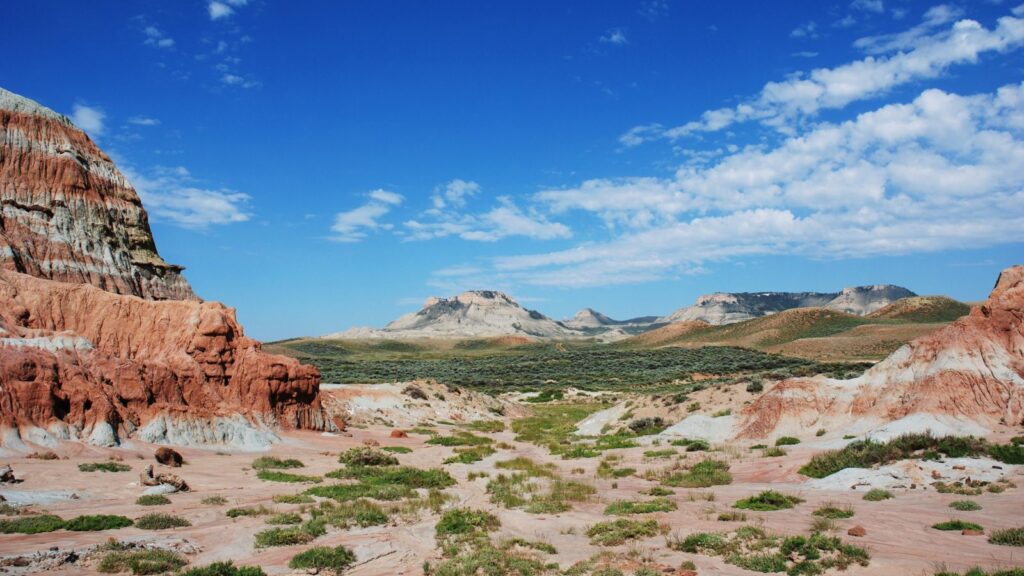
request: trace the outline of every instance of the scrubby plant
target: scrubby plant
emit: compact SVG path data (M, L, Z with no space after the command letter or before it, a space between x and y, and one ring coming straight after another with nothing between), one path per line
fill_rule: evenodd
M135 503L138 505L146 506L163 505L171 504L171 500L164 495L160 494L152 494L148 495L143 495L137 498Z
M677 506L674 502L666 498L656 498L648 501L619 501L609 504L604 511L604 515L622 515L643 514L657 512L664 512L676 510Z
M146 575L161 574L178 570L187 564L186 558L175 552L162 549L144 549L140 550L114 550L105 555L97 566L97 570L102 573L117 573L130 571L133 575Z
M384 451L397 454L408 454L412 452L412 449L404 446L387 446L380 449Z
M191 523L186 519L176 516L159 513L150 513L135 520L135 527L146 530L160 530L191 526Z
M780 493L772 490L768 490L751 497L739 500L732 505L736 508L758 511L774 511L793 508L797 504L804 502L803 499L793 496Z
M389 466L399 464L398 459L392 455L377 449L363 446L352 448L341 454L338 459L339 463L354 467L357 466Z
M768 458L773 457L780 457L785 456L788 454L785 449L777 446L773 446L771 447L767 447L762 450L762 457Z
M436 533L439 537L451 535L466 534L479 531L486 532L495 530L500 526L500 522L496 516L485 511L463 508L455 508L445 511L435 528Z
M289 504L302 504L313 503L315 500L307 494L299 493L301 494L279 494L274 496L272 500L276 503Z
M109 461L104 462L95 462L78 464L78 469L83 472L93 472L97 471L106 472L125 472L131 470L131 466L119 462Z
M322 482L322 478L315 476L293 474L276 470L259 470L257 476L260 480L277 482L296 483L318 483Z
M890 491L878 488L874 488L869 490L863 497L863 500L875 502L886 500L893 498L894 496Z
M613 546L621 544L627 541L654 536L661 532L661 528L656 520L642 520L619 519L612 521L600 522L590 527L586 533L592 544L603 546Z
M830 519L846 519L854 516L855 512L851 505L841 505L833 503L828 503L817 508L813 513L813 515Z
M730 522L739 522L746 521L747 517L746 513L733 511L729 511L718 514L717 521Z
M267 576L260 566L235 566L232 561L225 561L223 562L216 562L204 567L200 567L192 568L181 573L181 576Z
M661 482L667 486L691 488L704 488L719 485L729 485L732 481L732 476L729 472L728 464L719 460L708 459L700 462L683 472L672 472L661 478Z
M479 446L493 443L493 440L487 437L478 436L467 432L458 432L451 436L435 436L425 442L428 444L452 447L459 446Z
M673 495L674 491L664 487L660 486L654 486L644 492L645 494L656 497L669 496Z
M309 520L301 525L284 528L273 528L257 533L254 539L254 547L259 548L305 544L326 533L323 522L318 520Z
M250 517L266 515L273 513L273 510L261 505L257 506L241 507L228 509L225 514L228 518L246 517Z
M359 499L354 501L335 504L328 502L321 503L319 507L313 508L310 512L313 518L334 526L345 529L354 526L364 527L382 525L389 521L389 514L381 506L369 500Z
M977 511L982 509L982 506L976 502L971 500L958 500L950 503L949 507L959 511Z
M982 531L983 527L975 523L965 521L958 519L952 519L950 520L932 525L933 529L945 531L950 531L973 530Z
M264 522L270 525L292 525L301 524L302 520L302 515L295 513L281 513L268 517Z
M207 505L218 506L227 504L227 500L225 497L218 495L204 497L201 501L202 504Z
M354 553L344 546L339 545L335 547L314 547L296 555L289 561L289 567L293 569L312 569L329 571L337 575L341 574L357 560Z
M1024 546L1024 527L997 530L992 532L989 538L989 542L993 544L1013 546Z
M964 457L986 453L988 447L984 440L968 437L935 437L925 434L906 434L885 442L877 442L869 439L852 442L841 449L824 452L814 455L809 462L800 469L800 473L815 478L822 478L846 468L867 468L917 456L924 457L926 453L943 454L949 457Z
M262 456L253 461L252 468L257 470L274 469L291 469L305 467L302 462L296 459L282 459L277 457L267 456Z
M17 533L28 534L33 534L51 532L63 528L65 524L64 520L58 516L49 514L24 516L6 520L0 520L0 533L7 534Z
M795 445L800 444L801 441L798 438L790 436L782 436L775 441L775 446L784 446Z
M133 521L127 517L115 515L82 515L65 522L64 528L71 531L99 531L123 528L133 525Z

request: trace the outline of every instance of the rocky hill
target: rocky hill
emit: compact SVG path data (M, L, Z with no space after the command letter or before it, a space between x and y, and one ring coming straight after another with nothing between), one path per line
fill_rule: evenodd
M545 338L567 338L587 336L582 331L571 328L538 312L524 308L508 295L497 291L482 290L465 292L452 298L429 298L419 311L402 316L381 329L357 328L324 336L328 338L470 338L516 335Z
M1024 266L1016 266L1002 271L988 300L948 326L908 343L859 377L851 380L809 378L785 380L743 410L737 432L742 437L758 437L799 432L826 425L852 435L881 428L896 431L920 430L928 426L935 434L950 433L984 434L1001 426L1018 426L1024 423Z
M164 262L157 252L140 197L106 155L68 119L28 99L0 89L0 332L0 444L9 449L26 449L25 442L47 446L64 439L83 439L95 444L112 445L131 435L152 442L184 444L224 443L256 449L275 439L274 427L333 428L319 402L319 372L290 358L264 354L259 343L246 337L231 308L197 299L177 266Z
M565 326L578 330L594 330L601 331L613 329L618 329L626 331L645 331L657 326L657 316L647 316L634 318L626 320L615 320L591 308L584 308L578 312L570 319L562 320Z
M839 293L796 292L718 293L700 296L692 306L681 308L669 315L658 319L659 324L685 321L700 321L715 325L735 323L796 308L819 307L860 316L866 315L902 298L916 296L913 292L901 287L888 285L843 288Z

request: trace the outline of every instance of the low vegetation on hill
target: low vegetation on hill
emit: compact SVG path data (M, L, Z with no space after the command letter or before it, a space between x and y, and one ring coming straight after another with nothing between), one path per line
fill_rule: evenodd
M735 347L708 347L696 349L672 348L639 350L589 343L549 343L467 352L452 348L432 349L423 344L391 341L370 344L348 341L296 340L274 344L274 350L298 357L317 366L325 382L342 383L378 383L407 381L417 379L433 379L440 383L492 390L562 388L569 386L586 389L659 389L670 383L689 380L693 374L709 374L772 373L779 377L824 373L839 376L852 376L860 373L867 366L860 364L826 364Z

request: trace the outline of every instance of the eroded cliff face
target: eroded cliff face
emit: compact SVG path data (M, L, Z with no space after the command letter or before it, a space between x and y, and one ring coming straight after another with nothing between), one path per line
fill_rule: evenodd
M31 101L0 89L0 431L0 446L25 449L25 442L48 445L62 439L83 439L95 444L112 445L131 435L150 442L184 444L224 444L259 449L276 439L275 428L334 429L319 403L319 372L292 359L264 353L258 342L245 336L230 307L197 299L178 267L166 263L158 256L141 200L109 158L68 120Z
M0 88L0 267L42 278L78 283L87 283L117 294L129 294L149 299L197 299L181 273L182 268L165 262L158 254L140 198L110 159L81 131L64 118L34 102Z
M1017 426L1024 423L1024 266L1014 266L1003 271L987 301L947 327L912 341L857 378L845 381L820 378L791 379L781 382L743 411L739 435L752 438L791 433L826 424L832 429L843 426L853 434L903 421L906 430L928 426L945 428L942 432L982 433L1001 425Z

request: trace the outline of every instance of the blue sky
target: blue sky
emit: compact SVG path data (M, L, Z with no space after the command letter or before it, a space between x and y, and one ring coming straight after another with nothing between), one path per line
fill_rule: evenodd
M667 313L711 291L834 290L850 285L896 283L921 293L983 299L1001 269L1024 255L1024 5L1011 1L943 3L885 0L760 2L626 1L405 1L285 2L270 0L83 2L34 0L6 5L0 85L69 115L112 155L139 190L149 211L159 250L166 260L187 266L186 276L201 296L234 305L250 336L273 339L383 323L418 306L425 297L475 288L504 289L527 305L560 319L587 305L617 317Z

